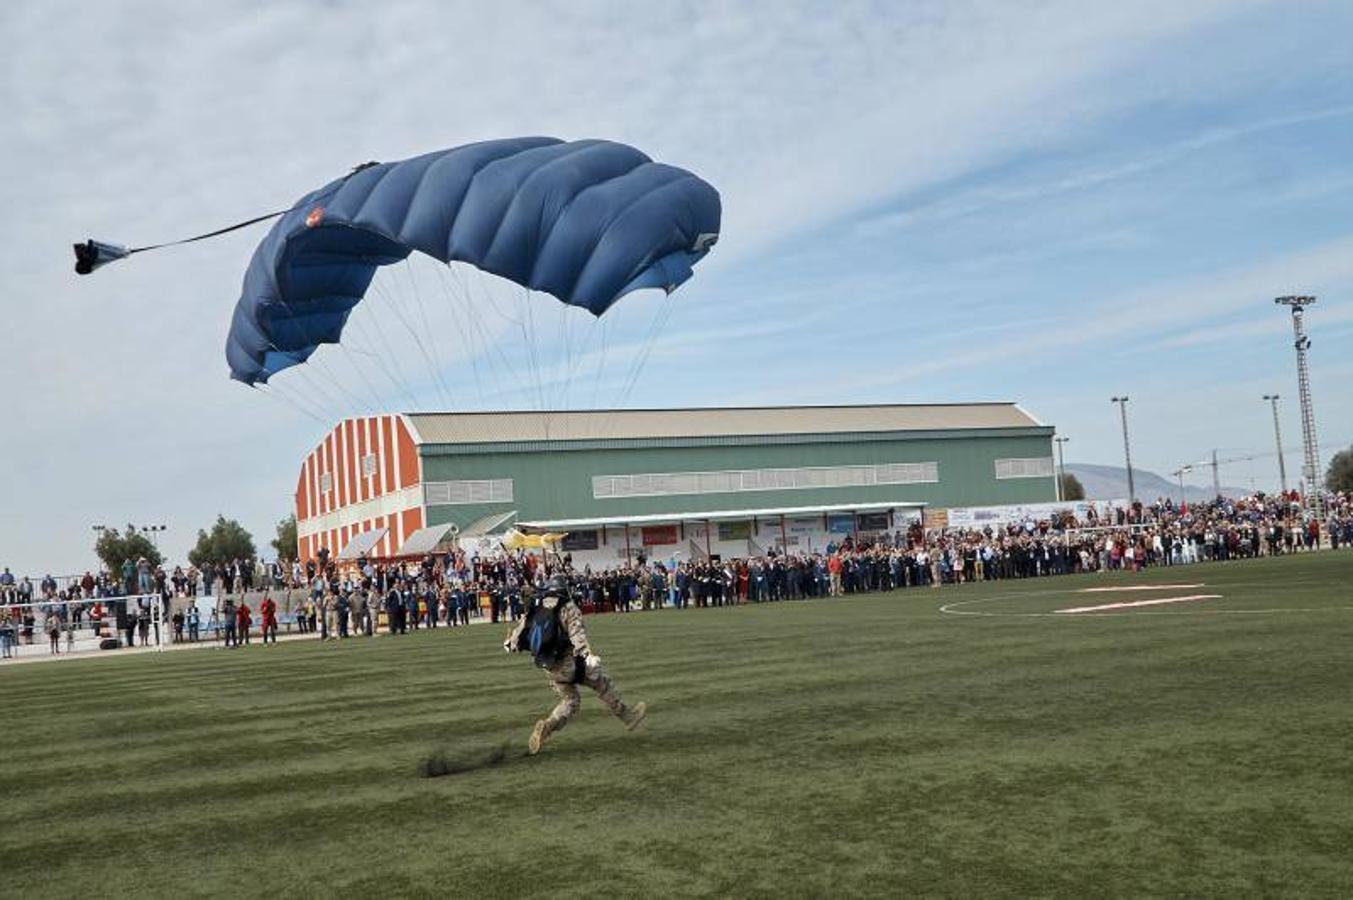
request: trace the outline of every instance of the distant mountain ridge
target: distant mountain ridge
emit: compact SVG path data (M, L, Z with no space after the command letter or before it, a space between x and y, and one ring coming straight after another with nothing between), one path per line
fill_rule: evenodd
M1065 469L1068 474L1076 477L1085 489L1087 498L1107 500L1128 498L1126 471L1125 467L1088 464L1066 464ZM1151 471L1134 467L1133 476L1138 499L1149 503L1158 498L1179 498L1178 483ZM1214 499L1211 487L1199 487L1185 483L1185 497L1190 503ZM1222 486L1221 491L1224 496L1236 497L1246 495L1247 491L1241 488Z

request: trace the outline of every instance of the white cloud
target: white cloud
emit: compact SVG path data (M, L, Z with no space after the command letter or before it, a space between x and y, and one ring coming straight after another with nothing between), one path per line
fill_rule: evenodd
M1127 78L1113 92L1081 90L1088 81L1127 71L1146 51L1247 13L1251 4L1156 2L1099 6L973 2L938 7L673 4L214 3L51 4L31 0L3 5L0 30L13 37L0 69L0 97L8 117L0 145L8 172L0 197L15 214L0 221L0 242L9 258L0 380L23 387L8 399L11 506L25 512L0 524L0 548L20 568L71 568L84 552L89 521L138 516L173 519L170 549L181 554L192 526L221 511L240 514L259 534L287 509L295 461L316 436L317 422L225 380L221 348L244 264L259 231L124 262L83 281L71 274L68 244L89 235L135 243L168 239L275 207L359 161L394 158L485 137L523 133L613 137L702 173L723 190L725 237L682 297L698 306L723 274L754 269L761 250L901 192L945 179L1089 126L1105 111L1130 107L1142 97ZM311 372L292 398L321 420L352 404ZM363 368L371 382L421 381L419 359L400 359L405 372L391 379L375 365ZM355 395L373 392L360 380L344 382Z

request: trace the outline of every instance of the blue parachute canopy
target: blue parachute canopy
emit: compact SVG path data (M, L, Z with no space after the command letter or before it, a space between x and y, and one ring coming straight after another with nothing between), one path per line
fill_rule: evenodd
M460 261L600 315L626 293L643 288L675 289L692 275L692 267L718 238L721 202L715 188L688 171L656 163L636 148L601 140L563 141L547 137L525 137L472 144L393 163L368 165L302 198L277 221L252 255L225 348L232 377L252 385L308 358L321 343L337 343L350 312L362 298L379 266L399 262L416 249L444 262Z

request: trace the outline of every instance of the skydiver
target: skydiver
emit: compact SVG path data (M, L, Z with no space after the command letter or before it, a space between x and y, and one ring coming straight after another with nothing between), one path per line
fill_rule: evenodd
M580 610L570 595L567 583L561 576L554 576L532 602L530 610L515 625L503 643L506 652L530 651L536 664L545 670L549 684L559 698L559 702L547 717L536 722L528 743L529 753L535 755L552 734L562 729L579 710L580 700L577 685L584 684L593 689L601 700L621 721L629 732L635 730L646 717L646 703L627 706L602 666L600 658L590 646Z

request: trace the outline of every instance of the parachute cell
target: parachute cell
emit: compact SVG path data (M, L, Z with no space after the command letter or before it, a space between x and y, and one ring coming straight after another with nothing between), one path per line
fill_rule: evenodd
M473 144L393 163L369 165L302 198L277 221L253 254L233 318L226 350L232 377L252 385L308 358L320 344L338 342L350 312L363 297L378 267L402 260L415 250L445 262L461 261L600 316L624 294L644 287L671 291L684 282L718 237L721 209L718 191L692 173L654 162L632 146L597 140L566 142L546 137L530 137Z

